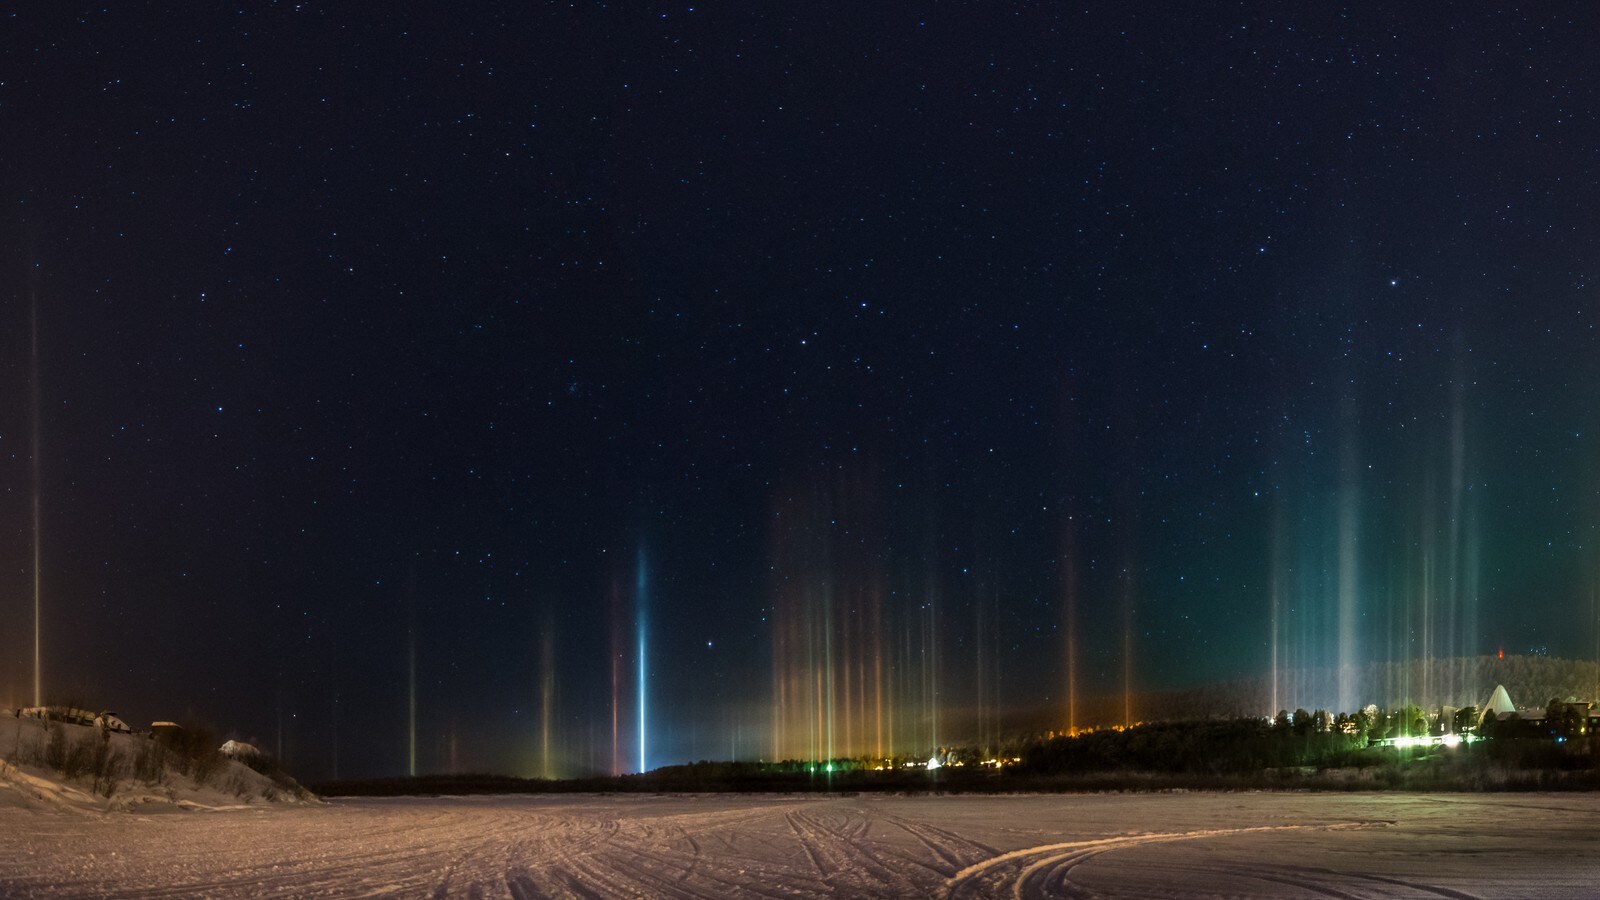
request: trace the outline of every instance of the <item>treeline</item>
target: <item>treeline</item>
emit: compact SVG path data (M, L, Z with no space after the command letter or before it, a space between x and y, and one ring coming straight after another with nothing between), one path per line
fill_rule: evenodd
M1104 730L1040 741L1024 749L1018 771L1034 775L1080 774L1102 772L1138 772L1225 775L1244 774L1285 767L1346 765L1359 762L1370 741L1365 728L1349 734L1339 729L1318 729L1311 715L1299 719L1301 726L1270 724L1259 718L1156 723L1123 730Z
M937 769L880 767L880 760L789 761L776 763L704 762L663 768L642 775L596 776L557 780L474 774L332 782L312 786L323 796L391 796L606 793L920 793L1283 789L1344 790L1600 790L1600 738L1590 735L1560 743L1551 738L1500 738L1452 748L1422 747L1399 749L1368 744L1374 737L1414 735L1432 729L1415 706L1377 716L1297 712L1271 722L1258 718L1161 723L1040 740L1021 745L1003 768L954 763ZM951 759L974 755L957 747L946 752Z
M929 772L872 771L857 766L854 761L836 760L834 771L828 771L826 763L703 762L662 768L643 774L612 776L588 776L563 779L526 778L487 774L460 774L333 781L311 785L311 789L320 796L435 796L512 794L631 793L763 793L869 791L919 791L934 786L950 790L983 777L981 773L952 772L930 782Z

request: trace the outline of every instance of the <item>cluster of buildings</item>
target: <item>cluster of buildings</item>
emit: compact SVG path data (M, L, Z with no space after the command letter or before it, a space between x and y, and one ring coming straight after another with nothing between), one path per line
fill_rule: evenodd
M1510 729L1532 735L1555 735L1559 739L1578 735L1600 733L1600 710L1592 701L1582 701L1570 696L1565 700L1553 699L1544 707L1516 707L1503 685L1498 685L1481 712L1478 726L1480 731L1487 725L1498 730Z
M96 711L67 705L50 705L18 708L13 711L13 717L94 727L113 733L132 734L137 733L114 711ZM266 756L257 747L242 741L228 740L219 749L221 753L233 759L244 759ZM169 721L152 721L148 736L158 740L175 740L183 731L182 725Z

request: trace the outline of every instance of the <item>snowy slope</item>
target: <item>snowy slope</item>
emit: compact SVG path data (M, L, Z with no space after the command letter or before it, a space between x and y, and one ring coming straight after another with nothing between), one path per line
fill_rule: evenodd
M113 758L111 785L103 782L99 791L92 777L66 778L42 762L51 723L0 714L0 808L87 812L114 810L203 809L212 810L252 806L315 803L314 798L298 794L238 762L222 758L202 781L181 772L173 759L147 773L148 779L137 778L134 764L142 749L148 751L151 739L145 735L115 734L106 735ZM99 741L101 733L93 727L55 723L68 743Z

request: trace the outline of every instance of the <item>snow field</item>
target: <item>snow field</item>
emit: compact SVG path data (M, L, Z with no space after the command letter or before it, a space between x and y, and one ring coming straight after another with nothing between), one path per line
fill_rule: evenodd
M107 813L0 806L0 896L78 897L293 896L676 897L1516 897L1594 896L1600 881L1600 796L1212 793L1127 795L897 796L760 796L738 795L343 799L318 807L284 806L207 812Z

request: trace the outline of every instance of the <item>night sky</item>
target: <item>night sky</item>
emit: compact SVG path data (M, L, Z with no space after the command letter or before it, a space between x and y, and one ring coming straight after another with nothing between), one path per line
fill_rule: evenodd
M309 778L464 770L567 775L707 759L919 751L1040 721L1081 725L1093 699L1253 676L1280 667L1506 652L1592 658L1600 564L1600 311L1591 300L1600 245L1600 145L1593 3L1487 7L1125 4L348 4L300 3L13 7L0 29L0 703L33 702L34 487L38 486L44 699L210 725L260 743Z

